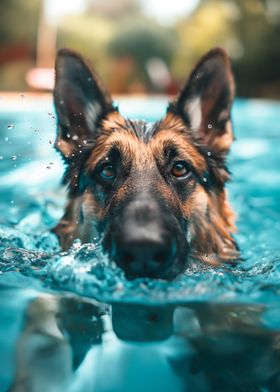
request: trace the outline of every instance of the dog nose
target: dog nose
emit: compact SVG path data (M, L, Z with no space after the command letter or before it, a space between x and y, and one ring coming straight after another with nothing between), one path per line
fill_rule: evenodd
M128 278L144 277L159 278L163 278L168 269L172 263L176 255L176 244L171 241L157 241L136 239L138 240L120 240L115 243L114 256L115 261L124 271Z

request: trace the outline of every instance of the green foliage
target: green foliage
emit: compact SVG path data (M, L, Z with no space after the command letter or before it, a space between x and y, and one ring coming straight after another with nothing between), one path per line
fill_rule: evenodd
M192 14L179 19L174 26L168 27L162 26L154 20L143 15L141 7L141 0L120 0L116 3L111 0L88 0L88 10L82 15L69 15L60 21L57 33L57 47L67 46L79 51L93 63L98 71L109 83L113 90L125 92L129 90L129 85L138 81L145 91L149 90L150 83L146 69L147 61L152 58L160 58L170 67L172 75L177 82L184 81L194 64L206 51L215 46L224 46L232 57L234 72L236 76L238 94L244 96L255 96L280 97L280 0L200 0L199 4ZM41 0L1 0L0 27L0 42L2 50L2 63L0 71L0 89L20 89L27 88L24 81L26 70L34 64ZM14 57L17 48L25 53L25 58L16 55L13 60L4 60L12 54L6 55L4 51L12 49ZM116 76L119 71L120 78Z
M59 25L57 36L57 48L65 47L69 47L82 53L94 66L102 77L106 77L108 70L108 62L107 47L112 38L115 34L116 30L116 25L111 21L106 18L99 16L95 16L91 14L85 15L70 15L64 18Z
M0 45L6 45L15 42L27 42L34 48L36 41L36 35L38 23L40 0L1 0L0 10L1 8L0 27Z
M180 50L174 60L173 66L175 74L182 78L186 69L189 71L193 63L206 51L215 46L222 46L226 48L232 58L237 87L237 94L243 96L261 96L280 97L280 48L279 44L280 30L280 4L278 0L201 0L200 5L192 15L178 22L176 26L180 44Z
M184 79L201 56L213 47L218 46L226 47L233 34L232 28L227 16L227 10L223 7L222 2L218 3L212 2L207 2L202 5L190 16L177 22L175 28L178 36L179 48L174 59L173 66L173 72L179 79Z
M152 57L157 57L162 59L168 64L170 64L175 52L175 36L168 30L144 20L140 23L124 27L115 38L113 38L108 47L109 52L112 56L119 57L132 57L137 63L145 64L148 59Z

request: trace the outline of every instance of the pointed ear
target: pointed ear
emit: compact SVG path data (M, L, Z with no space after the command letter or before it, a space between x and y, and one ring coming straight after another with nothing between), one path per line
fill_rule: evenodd
M187 83L173 103L169 105L168 112L179 115L191 129L191 133L198 142L207 148L215 152L224 154L228 151L233 140L233 136L230 118L230 113L234 95L234 82L229 59L225 51L220 48L215 48L206 54L194 68Z
M56 75L54 93L54 101L57 117L57 135L56 146L66 160L70 158L77 150L81 151L89 141L95 138L98 131L98 125L101 119L110 112L115 110L110 96L104 88L98 78L96 74L84 60L76 53L67 49L62 49L58 51L55 68Z

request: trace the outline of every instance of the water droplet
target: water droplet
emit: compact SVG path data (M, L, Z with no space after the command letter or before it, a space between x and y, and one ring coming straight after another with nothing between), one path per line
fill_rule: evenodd
M78 140L79 136L78 138L78 135L73 135L72 138L72 140Z
M64 104L64 100L61 99L60 101L60 105L63 105Z
M48 169L51 169L51 167L49 166L45 167Z
M205 182L207 182L207 178L206 177L202 177L203 182L207 183Z
M83 143L86 145L88 141L87 140L83 140Z
M11 200L10 203L13 204L14 204L14 200Z
M52 144L52 141L50 139L49 144Z
M6 142L10 141L9 140L8 136L7 138L6 136L4 140L6 141L4 142Z
M30 145L30 141L27 141L27 144Z
M25 98L24 94L21 94L21 98Z
M66 138L70 138L71 136L69 132L68 132L66 136L68 137Z
M7 128L10 130L14 128L15 127L14 124L9 124Z
M0 156L0 160L3 160L4 158L4 156Z
M207 157L208 155L210 157L212 154L209 150L207 153Z
M17 158L16 154L15 156L14 154L11 158L12 160L16 160Z
M212 124L208 124L208 129L211 129L212 128Z

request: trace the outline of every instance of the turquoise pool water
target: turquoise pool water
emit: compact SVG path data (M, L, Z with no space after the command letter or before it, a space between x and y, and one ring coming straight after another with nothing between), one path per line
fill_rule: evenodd
M236 236L245 262L236 268L187 270L185 274L172 282L154 281L145 278L127 282L121 271L109 265L98 243L82 245L77 240L68 253L60 253L56 238L49 231L61 216L66 195L60 185L63 166L53 148L55 133L55 120L51 103L47 100L36 101L19 95L13 104L0 98L0 259L0 391L96 391L106 392L155 391L280 391L280 175L280 104L262 101L237 100L234 106L233 117L236 140L228 163L233 174L229 189L231 201L238 216L238 232ZM125 115L150 121L157 120L164 112L166 103L164 99L120 100L120 110Z

